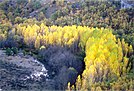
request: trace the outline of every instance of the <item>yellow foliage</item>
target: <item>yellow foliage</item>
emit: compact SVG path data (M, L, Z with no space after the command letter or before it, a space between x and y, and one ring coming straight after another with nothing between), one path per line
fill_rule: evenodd
M76 81L76 88L77 86L76 90L80 90L82 85L82 84L81 80L80 75L79 75Z
M129 59L125 57L123 60L123 49L125 53L126 56L128 52L128 45L127 45L123 39L122 44L118 38L118 42L115 37L110 30L104 29L98 29L99 30L98 32L96 28L95 32L94 30L92 31L90 36L87 37L89 38L85 38L86 34L85 35L83 39L82 38L81 43L85 43L85 50L86 56L84 60L85 62L86 67L82 75L83 76L83 80L85 84L93 84L95 82L101 81L100 78L102 78L104 80L116 75L118 78L120 75L120 73L126 73L127 71L126 65L128 65L128 63ZM88 86L83 86L84 84L82 84L82 88L83 87L87 87L83 89L88 89ZM99 86L97 89L100 90L101 90ZM130 50L132 51L132 48L129 49ZM95 80L98 79L100 80ZM99 37L96 37L97 36ZM124 69L121 69L122 68Z
M102 28L92 28L84 26L74 26L76 25L60 27L61 26L54 26L54 25L49 27L45 25L42 23L41 25L37 25L25 26L18 25L16 33L24 37L24 40L27 45L31 44L35 45L33 46L38 49L39 48L42 46L46 47L50 45L52 45L69 46L69 47L75 43L75 41L79 41L79 47L82 48L83 51L85 51L86 56L84 59L86 67L82 75L82 85L81 83L82 90L88 90L89 84L91 84L97 82L102 81L106 79L111 78L114 76L120 77L121 73L126 73L130 68L131 67L125 68L129 65L128 63L129 59L127 57L128 54L132 54L133 53L133 49L131 45L130 46L124 42L124 38L121 42L118 38L118 40L116 40L115 35L113 35L111 30ZM80 85L79 81L77 81L77 84ZM96 88L99 89L100 89L100 87Z
M38 35L35 41L35 48L38 48L36 49L40 48L40 37Z
M78 27L74 25L72 26L63 26L65 27L55 26L54 25L49 27L48 27L42 23L42 24L38 26L38 25L35 24L30 26L29 25L25 26L22 26L21 24L17 26L17 31L15 32L19 35L23 36L24 38L25 43L28 45L33 44L31 43L35 43L32 45L35 45L35 48L40 48L38 47L40 46L37 47L36 44L37 46L37 41L40 41L39 40L39 39L37 40L38 35L39 37L40 35L40 39L41 45L39 46L45 45L45 46L52 45L59 45L63 46L66 45L71 46L80 36L82 37L83 32L85 32L89 30L90 28L83 26L85 27L79 26ZM94 30L92 29L89 33Z

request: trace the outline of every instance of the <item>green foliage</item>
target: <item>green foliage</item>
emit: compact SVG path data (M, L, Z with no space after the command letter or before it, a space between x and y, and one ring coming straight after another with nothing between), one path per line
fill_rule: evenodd
M18 48L15 47L11 48L11 49L13 53L14 54L18 54Z
M34 9L38 9L41 8L41 3L38 1L37 1L33 3L33 7Z
M26 51L24 49L23 51L23 55L25 56L26 55Z
M55 13L51 15L51 18L53 21L57 19L58 15L58 13L56 11Z
M7 48L6 51L6 55L10 56L13 55L18 54L18 48L14 47L12 48Z
M6 55L9 55L7 56L13 55L13 51L9 48L7 48L6 51Z

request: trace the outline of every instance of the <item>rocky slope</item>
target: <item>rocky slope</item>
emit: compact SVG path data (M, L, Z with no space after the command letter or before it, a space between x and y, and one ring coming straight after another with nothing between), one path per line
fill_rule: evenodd
M29 90L46 89L43 87L44 88L40 87L46 83L47 76L48 78L47 71L43 65L39 62L33 58L29 56L23 56L25 57L17 56L6 56L4 52L5 51L0 50L0 89L5 90Z

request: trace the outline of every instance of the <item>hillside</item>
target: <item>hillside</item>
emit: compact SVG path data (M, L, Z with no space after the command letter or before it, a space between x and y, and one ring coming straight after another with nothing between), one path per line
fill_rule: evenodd
M134 12L133 1L125 0L0 0L0 91L13 91L11 90L19 91L23 90L34 91L54 90L83 91L101 91L105 90L116 91L133 91L134 87L134 16Z

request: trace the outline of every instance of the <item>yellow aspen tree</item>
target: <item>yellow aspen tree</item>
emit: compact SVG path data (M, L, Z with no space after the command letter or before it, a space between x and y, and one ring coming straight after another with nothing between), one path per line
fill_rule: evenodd
M70 81L69 83L68 81L67 90L67 91L71 91Z
M77 78L76 83L76 89L77 91L81 90L82 82L81 81L80 74Z
M38 35L35 41L35 47L36 49L40 48L40 37Z
M49 43L52 44L54 43L53 34L51 32L48 36L49 40Z
M97 88L96 86L96 91L103 91L99 85Z
M73 84L71 87L71 91L75 90L75 88Z
M129 57L132 53L133 55L133 48L131 44L128 49Z

